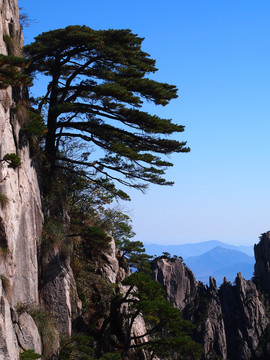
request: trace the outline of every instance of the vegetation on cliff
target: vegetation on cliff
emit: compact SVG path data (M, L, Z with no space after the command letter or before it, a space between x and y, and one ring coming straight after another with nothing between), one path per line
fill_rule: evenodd
M116 188L115 182L142 190L150 183L162 185L173 185L163 177L166 168L173 165L163 157L172 153L189 152L185 142L168 139L168 135L184 131L184 127L140 110L145 100L164 106L172 99L177 97L175 86L157 82L145 76L156 71L155 62L141 49L142 39L128 30L95 31L85 26L70 26L66 28L43 33L36 38L35 42L25 47L25 54L31 62L26 72L30 75L44 74L49 78L46 95L33 100L33 109L27 110L30 115L20 131L29 138L34 135L40 142L44 137L43 152L43 172L45 223L39 251L40 261L40 286L42 290L46 273L55 254L64 262L71 265L75 277L78 294L82 302L81 315L73 319L73 337L63 338L57 355L59 359L99 359L114 360L146 356L151 359L157 356L161 359L197 359L201 353L201 347L191 340L192 325L183 319L180 311L174 308L165 298L161 286L152 280L150 274L151 257L145 254L142 242L131 240L134 235L129 217L121 211L110 207L116 198L130 199L126 193ZM110 250L112 236L118 247L116 256L119 266L127 277L112 283L104 278L102 270L106 263L106 255ZM138 335L134 332L138 319L145 319L145 333ZM50 348L44 358L50 359ZM130 274L129 266L134 267L134 272ZM56 326L58 320L52 313Z
M150 267L151 257L146 254L141 242L131 240L134 234L128 216L117 210L107 208L107 204L114 199L109 192L92 189L92 192L87 192L89 182L73 173L65 182L68 196L66 206L69 207L70 223L66 229L56 220L47 219L43 241L43 252L47 252L56 240L63 256L68 256L71 260L71 264L75 277L79 296L82 301L82 312L80 320L73 321L75 334L81 331L94 339L95 347L94 358L98 358L108 354L120 354L122 359L131 354L140 358L142 349L147 349L149 356L157 355L162 359L167 359L173 354L179 358L192 359L198 358L201 353L201 347L191 340L192 325L188 322L184 321L179 310L175 309L165 298L161 285L152 280L150 274ZM118 247L123 251L117 253L118 264L128 276L129 265L135 268L133 273L125 278L122 283L126 288L124 295L120 290L119 283L113 284L105 280L101 270L106 264L106 253L110 253L111 239L110 235L116 236ZM133 332L137 321L143 317L146 327L144 334L137 335Z
M22 57L18 57L11 55L6 55L0 54L0 89L5 89L9 86L16 86L24 84L29 85L31 84L31 79L28 75L23 73L21 69L25 68L29 65L29 61Z
M15 38L10 36L6 34L3 34L3 39L6 45L8 55L0 54L0 90L8 88L10 86L19 86L24 84L28 86L32 84L32 78L23 71L28 67L30 62L25 58L21 56L21 48Z

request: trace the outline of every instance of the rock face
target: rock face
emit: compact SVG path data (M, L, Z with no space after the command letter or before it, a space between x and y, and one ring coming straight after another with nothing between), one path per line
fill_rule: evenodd
M43 279L43 283L40 292L40 296L42 308L46 309L55 319L57 326L57 328L61 334L70 336L72 332L72 323L80 313L81 304L78 298L76 284L73 275L73 273L69 265L61 255L57 252L52 256L50 258Z
M252 281L248 281L241 277L241 273L238 273L234 286L224 281L220 289L220 295L222 307L224 315L224 325L225 325L229 359L250 359L255 356L259 346L260 341L263 337L269 321L266 310L257 290L255 285Z
M255 265L255 276L259 279L261 288L269 295L270 295L270 231L261 235L259 244L255 245L254 246L254 253L256 262Z
M30 315L15 316L18 303L28 307L35 307L39 304L38 285L38 275L37 246L41 232L43 219L37 173L34 165L29 155L29 146L21 146L19 133L20 129L20 119L15 111L16 106L24 100L24 93L20 87L9 87L4 90L0 90L0 159L9 153L17 154L21 161L21 167L16 169L10 168L7 163L0 162L0 194L7 200L0 205L0 275L2 280L0 286L0 344L0 359L15 360L19 359L19 350L29 346L40 351L41 342L39 334ZM23 41L19 21L18 4L16 0L0 0L1 17L0 22L0 53L6 55L11 53L3 39L3 34L12 41L13 46L12 55L20 56L20 49Z
M29 155L29 146L20 146L19 142L20 119L16 117L15 109L16 105L23 100L24 93L18 88L9 88L0 91L0 134L1 138L0 145L0 160L5 154L12 153L17 154L21 161L21 167L17 169L9 168L7 163L0 161L0 193L8 198L7 204L0 209L1 247L7 249L5 261L2 261L0 267L0 273L8 277L10 281L10 286L17 290L12 292L11 303L15 305L20 302L34 305L38 303L38 278L37 245L41 232L43 219L41 208L41 201L36 169ZM11 0L1 0L0 5L2 12L2 18L0 42L0 48L4 54L8 54L3 41L3 34L8 35L19 48L22 42L21 29L18 20L18 10L17 1Z
M120 251L116 247L114 240L112 239L110 243L110 247L107 252L102 253L102 266L100 266L98 271L107 282L111 284L117 284L119 287L119 291L124 297L130 287L122 285L122 282L126 276L130 275L130 270ZM128 325L125 319L125 315L127 311L126 305L122 305L119 313L117 316L118 320L115 325L110 328L107 334L108 339L117 339L116 342L121 343L123 337L125 337L125 330ZM131 337L139 337L143 335L147 332L146 326L144 320L142 316L137 316L132 327L131 332ZM136 353L131 349L128 355L124 360L137 360L140 355L140 360L147 360L151 358L151 354L148 353L147 350L142 350L138 356L137 351ZM141 338L137 341L142 343L148 340L146 336ZM160 360L156 356L153 360Z
M166 292L168 300L176 307L183 311L186 305L193 301L196 295L197 291L197 283L195 278L192 272L179 260L174 261L170 261L164 258L159 260L153 264L153 279L161 283Z
M129 269L126 264L121 264L121 253L116 247L115 243L113 239L111 239L110 246L108 251L103 253L102 256L104 261L103 265L99 270L100 273L104 279L108 282L112 284L120 284L127 275L129 275Z
M1 295L0 304L0 345L1 343L0 352L0 360L13 360L13 359L17 360L19 357L19 348L18 343L15 332L13 329L13 321L12 321L10 305L8 301L5 296ZM2 293L2 286L1 291Z
M32 349L37 353L40 354L42 353L42 345L38 330L36 325L33 319L27 312L23 312L18 318L18 322L16 324L15 322L15 327L16 335L18 339L18 341L23 350Z
M215 280L210 277L210 282L208 287L196 282L192 273L178 260L160 259L155 265L153 271L153 278L161 283L165 290L169 301L182 311L184 318L190 320L196 325L193 336L195 340L203 345L206 359L218 358L232 360L249 360L269 357L267 350L263 350L261 344L267 341L266 337L269 320L267 313L267 305L258 291L253 281L247 281L238 273L234 286L225 280L219 289L217 288ZM268 280L267 275L269 274L268 261L270 254L270 240L268 233L257 247L257 255L256 259L259 264L255 270L255 276L261 280L261 284L266 285L266 293L268 289ZM264 255L260 258L260 250ZM268 256L264 253L268 250Z
M208 300L208 305L206 309L206 315L205 320L203 325L201 325L202 329L198 328L196 332L201 333L203 329L203 342L204 350L208 357L209 358L216 354L220 355L223 359L227 359L227 347L226 332L224 324L223 317L221 302L215 280L210 277L210 284L209 288L207 292Z

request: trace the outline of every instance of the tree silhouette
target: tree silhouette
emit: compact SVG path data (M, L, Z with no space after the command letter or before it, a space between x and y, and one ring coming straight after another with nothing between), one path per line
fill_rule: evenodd
M26 72L31 75L43 74L49 78L46 95L36 100L37 107L45 116L47 128L45 151L50 165L50 176L53 176L54 171L58 166L71 171L80 171L92 181L101 184L118 181L123 184L143 190L150 183L169 185L174 183L165 180L163 176L167 167L174 165L165 156L174 153L189 152L186 142L168 139L168 135L184 131L184 127L173 123L168 119L164 119L141 110L145 101L164 106L172 99L177 97L177 90L175 86L151 80L147 75L156 72L155 61L141 49L142 39L128 30L101 30L97 31L85 26L68 26L68 27L43 33L37 37L34 42L24 48L25 54L32 62ZM81 147L78 156L68 157L63 149L75 140ZM86 144L86 151L81 150Z

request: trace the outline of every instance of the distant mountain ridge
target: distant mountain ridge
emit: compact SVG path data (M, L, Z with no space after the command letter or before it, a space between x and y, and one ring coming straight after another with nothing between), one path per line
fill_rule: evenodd
M209 275L216 279L217 285L221 285L225 276L228 281L234 281L235 278L238 272L241 272L242 276L247 279L251 279L254 269L254 265L255 261L254 257L249 256L241 251L228 249L218 246L203 254L198 256L194 256L186 258L185 261L186 265L191 269L197 279L207 284L209 280Z
M233 282L238 272L240 272L244 278L251 279L253 275L255 260L253 250L253 246L237 246L224 243L216 240L206 241L207 242L173 245L144 244L147 254L160 256L163 252L167 252L173 255L181 256L186 264L194 274L197 280L201 281L207 284L211 275L216 281L219 287L223 281L224 277L229 281Z
M160 255L164 252L168 252L172 255L176 255L181 256L185 259L192 256L198 256L209 251L214 248L219 246L226 249L237 250L242 252L248 255L253 257L254 253L253 246L238 245L233 245L229 244L216 240L212 240L208 241L195 243L190 243L175 245L168 245L150 244L146 243L144 244L146 251L149 255Z

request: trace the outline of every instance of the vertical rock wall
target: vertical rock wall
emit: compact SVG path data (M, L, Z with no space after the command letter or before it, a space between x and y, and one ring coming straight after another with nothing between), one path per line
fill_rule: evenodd
M223 359L227 359L227 352L228 348L227 346L225 325L223 320L224 316L222 307L221 302L215 280L210 276L210 285L207 292L208 303L207 306L205 320L199 326L197 329L202 335L203 344L205 353L207 354L207 358L212 358L216 354Z
M16 307L21 306L33 307L38 305L38 277L37 246L41 232L43 220L41 208L41 201L36 170L29 155L29 146L20 146L19 136L20 126L20 119L15 109L19 103L23 101L24 93L19 87L14 88L9 87L4 90L0 90L0 161L7 153L15 153L20 157L22 165L19 169L9 168L7 163L0 162L0 194L7 198L7 203L0 205L0 320L0 360L17 360L19 356L19 348L24 349L31 348L41 352L41 343L37 329L30 315L25 313L17 314ZM20 56L20 49L23 41L19 19L18 0L0 0L0 54L8 55L7 45L3 39L3 35L7 35L14 45L13 55Z
M270 230L269 232L262 234L260 238L260 242L256 245L254 247L255 261L256 259L255 268L255 277L259 280L260 284L259 284L262 289L269 295L270 295Z
M153 266L153 280L160 282L162 286L166 292L167 298L173 305L181 310L183 310L187 304L193 301L195 297L197 292L197 288L198 284L192 272L179 260L173 262L167 259L159 259Z
M22 166L18 169L9 168L7 163L0 162L0 192L7 197L8 201L5 206L1 206L0 213L2 236L6 238L1 241L6 242L8 250L6 254L2 254L2 261L5 256L5 260L0 262L0 274L3 274L10 279L11 290L11 302L14 306L19 302L27 304L38 304L38 275L37 252L37 243L39 239L42 227L43 217L41 209L41 201L36 170L29 155L29 146L19 146L20 118L17 117L15 109L18 104L23 100L23 92L18 89L10 88L0 91L0 160L6 153L15 153L20 157ZM16 0L0 0L0 6L2 10L2 19L0 41L0 48L3 54L7 54L7 50L3 39L3 34L7 34L18 46L22 44L22 40L21 31L18 19L18 5Z
M261 299L254 283L250 280L246 280L238 273L234 286L225 281L220 288L219 295L221 302L224 323L226 332L228 355L228 359L241 359L243 360L256 358L257 351L261 340L264 336L265 331L269 322L266 309Z

